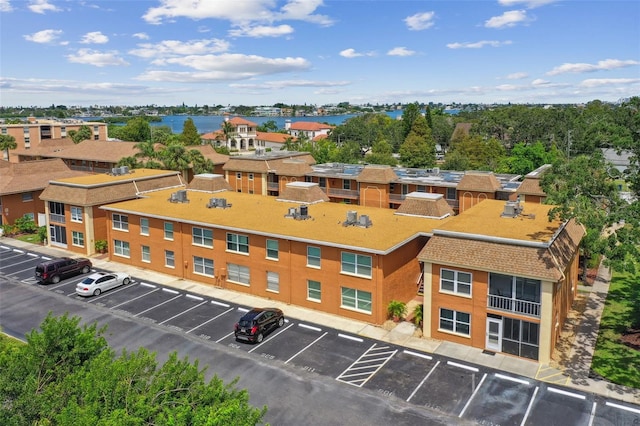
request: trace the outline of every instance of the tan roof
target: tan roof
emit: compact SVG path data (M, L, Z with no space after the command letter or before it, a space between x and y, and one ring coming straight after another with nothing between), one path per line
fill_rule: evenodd
M194 176L192 180L188 185L189 189L205 191L216 192L226 190L232 191L231 185L225 180L223 175L217 174L199 174Z
M200 151L204 157L210 160L215 164L224 164L228 161L229 157L228 155L218 153L211 145L205 144L207 145L188 146L184 147L188 150L194 149Z
M50 180L89 175L85 172L72 170L66 165L62 159L48 159L44 160L25 161L17 163L10 163L0 159L0 195L16 194L44 189L48 185Z
M279 174L284 175L280 170L284 170L303 174L292 174L291 176L301 175L312 170L298 163L302 162L308 164L315 164L315 159L309 153L303 152L291 152L286 154L277 153L272 156L259 156L255 155L249 156L231 156L223 167L223 170L234 172L243 172L262 173L275 172Z
M317 183L299 182L293 182L286 185L285 189L280 194L277 199L281 201L297 202L307 204L311 204L321 202L327 202L331 200L322 189L318 185Z
M282 159L270 165L275 169L273 171L279 175L284 176L304 176L308 173L312 172L313 170L310 164L306 161L302 159Z
M113 163L118 163L122 158L133 156L139 151L135 148L136 142L132 142L95 140L86 140L76 144L72 143L50 144L41 144L37 147L30 149L26 149L14 150L18 155L40 156L45 157Z
M291 130L306 131L318 131L335 128L335 126L318 122L309 122L299 121L291 123L290 128Z
M467 191L490 192L494 192L501 189L501 184L497 177L491 172L485 172L469 171L464 174L457 186L457 190Z
M414 192L406 195L405 199L397 210L397 214L423 216L435 218L441 218L454 215L454 212L445 199L442 194L437 194Z
M525 178L519 186L515 193L519 194L530 195L546 196L545 192L541 188L539 179L531 178Z
M384 165L367 165L361 171L355 181L361 182L387 184L396 181L398 178L392 167Z

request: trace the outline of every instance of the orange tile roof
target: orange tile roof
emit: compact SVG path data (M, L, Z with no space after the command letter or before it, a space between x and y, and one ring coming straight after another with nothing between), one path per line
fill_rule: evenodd
M252 127L256 127L258 123L255 123L240 117L234 117L228 120L228 121L234 125L236 126L239 125L247 125Z
M334 129L336 126L331 125L318 122L309 122L300 121L291 123L290 130L307 131L318 131L330 129Z

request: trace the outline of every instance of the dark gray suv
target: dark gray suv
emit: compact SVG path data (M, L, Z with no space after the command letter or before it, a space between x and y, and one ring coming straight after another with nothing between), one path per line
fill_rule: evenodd
M279 308L254 308L242 316L238 323L235 324L234 332L236 340L242 340L255 343L261 343L267 334L277 328L282 326L285 321L283 313Z
M39 283L43 284L50 283L58 283L61 279L80 274L85 274L91 271L92 265L89 259L83 258L74 259L67 257L63 257L61 258L45 261L37 265L35 271L35 276Z

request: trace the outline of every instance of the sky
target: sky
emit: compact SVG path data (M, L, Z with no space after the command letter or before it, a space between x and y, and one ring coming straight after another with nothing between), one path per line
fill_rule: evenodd
M275 103L325 105L347 102L357 105L407 103L581 103L597 100L612 102L640 94L640 0L355 0L0 0L0 106L180 105L224 105L269 106Z

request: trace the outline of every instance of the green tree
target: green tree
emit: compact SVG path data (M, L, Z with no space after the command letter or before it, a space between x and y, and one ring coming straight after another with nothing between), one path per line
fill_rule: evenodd
M17 148L17 144L14 136L8 135L0 134L0 150L5 152L7 160L9 160L9 150L15 149Z
M511 155L505 160L508 169L503 172L524 175L532 171L545 164L551 164L557 161L562 155L554 146L548 152L542 142L537 142L531 145L527 145L523 143L516 144L511 151Z
M418 117L422 115L420 111L420 107L418 103L414 101L414 103L409 104L404 108L402 116L402 124L403 130L402 139L405 140L409 134L413 127L414 122Z
M398 162L393 155L393 147L385 140L380 140L373 145L371 153L365 157L365 162L372 164L380 164L385 165L396 166Z
M159 153L159 159L165 169L178 171L182 172L184 177L187 178L187 173L190 167L191 157L185 146L180 143L170 143Z
M209 173L213 173L214 166L213 162L209 159L204 157L202 153L195 149L191 149L189 152L190 159L193 170L195 174Z
M197 145L201 145L201 139L196 127L192 119L193 118L187 118L183 125L183 130L181 134L180 139L183 145L188 146Z
M83 125L77 130L71 130L68 132L69 136L75 144L77 144L85 140L91 139L92 135L91 129L87 125Z
M262 132L278 132L279 129L276 122L273 120L269 120L264 123L258 126L257 126L256 130Z
M400 148L400 161L405 167L418 168L425 168L435 166L435 144L426 120L422 115L418 115L414 122L411 130Z

